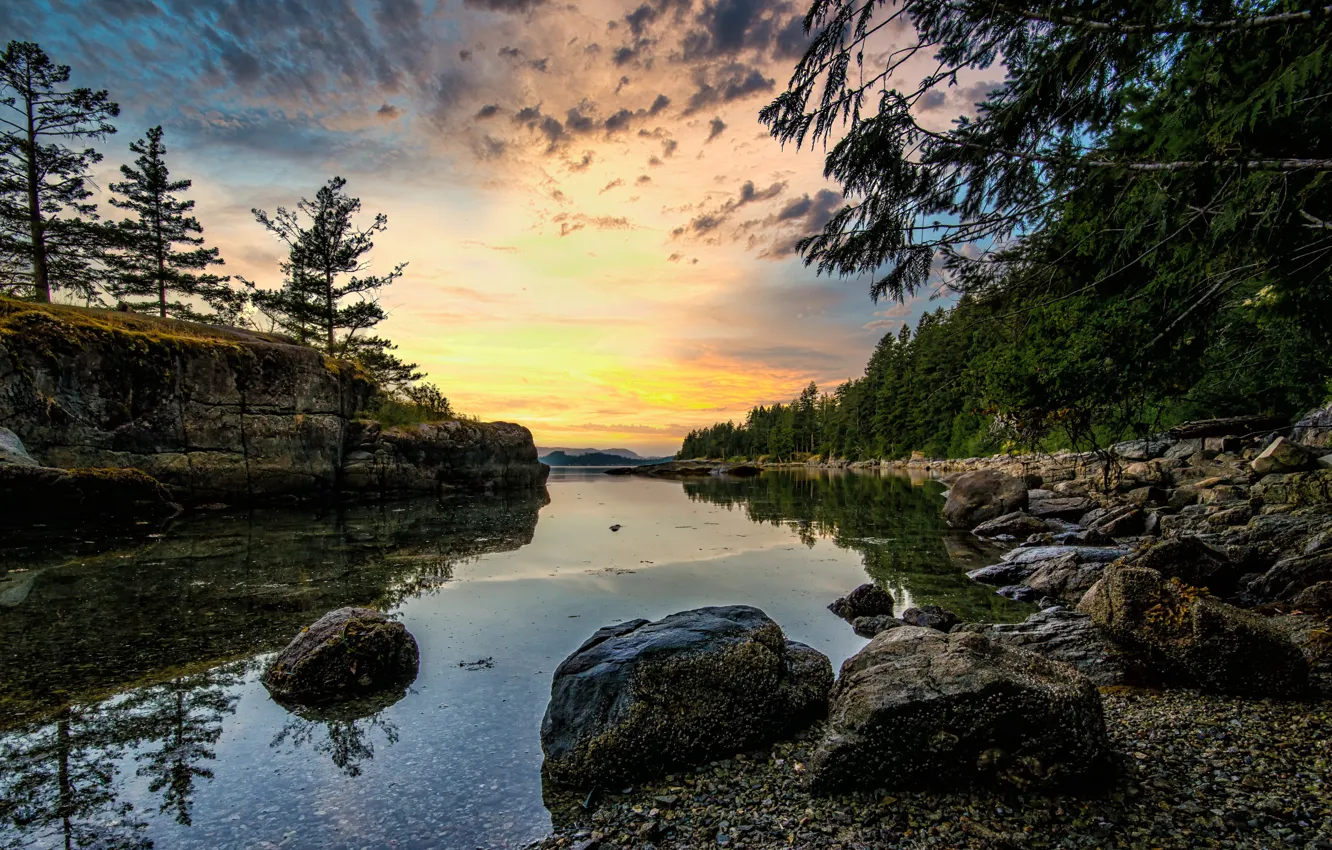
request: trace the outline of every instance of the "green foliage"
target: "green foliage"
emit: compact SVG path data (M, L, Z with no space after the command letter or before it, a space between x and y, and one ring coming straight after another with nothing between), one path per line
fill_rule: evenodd
M378 421L385 427L430 423L455 420L461 418L453 409L451 403L433 382L405 387L392 392L381 392L365 415Z
M100 140L116 131L110 120L119 114L119 106L108 98L108 92L68 86L70 67L55 64L37 44L10 40L0 58L0 292L48 302L55 287L96 301L101 260L109 233L97 220L96 204L90 202L89 171L103 156L92 148L77 150L67 143L85 140Z
M191 213L196 202L176 197L193 185L191 180L172 180L166 162L162 127L149 128L145 138L130 144L130 152L137 154L136 167L121 165L122 182L110 184L113 205L134 214L118 224L116 241L118 250L107 259L114 276L110 287L112 294L137 312L157 313L162 318L170 317L229 324L235 323L248 299L228 285L229 278L201 272L213 265L224 264L216 248L203 248L202 226ZM215 311L211 314L200 313L198 301Z

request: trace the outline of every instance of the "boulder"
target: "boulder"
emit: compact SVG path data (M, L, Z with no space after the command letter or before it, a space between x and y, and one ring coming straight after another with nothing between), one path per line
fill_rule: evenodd
M852 621L853 632L862 637L871 638L884 631L906 625L903 621L888 615L876 615L878 616L858 617Z
M1017 602L1036 604L1044 597L1044 594L1026 585L1010 585L999 588L996 592L999 595Z
M1196 454L1201 453L1204 449L1204 438L1192 438L1181 440L1166 451L1164 456L1168 458L1187 459Z
M834 601L827 606L830 611L849 622L858 618L882 615L892 616L894 608L894 598L886 591L871 582L859 586L845 596Z
M1251 495L1267 505L1288 504L1295 507L1310 506L1322 506L1332 504L1332 469L1318 469L1306 472L1290 474L1274 474L1266 476L1251 488Z
M1300 419L1292 428L1292 440L1306 446L1321 448L1332 448L1332 403L1323 407L1312 410Z
M910 608L903 612L901 619L904 624L934 629L943 632L947 632L954 626L960 623L961 619L953 612L934 604L928 604L918 607Z
M1263 617L1226 604L1196 588L1163 577L1157 570L1134 566L1110 565L1101 580L1090 589L1078 607L1120 645L1144 658L1168 682L1215 693L1254 697L1295 697L1304 693L1308 684L1308 667L1298 650Z
M1025 509L1028 503L1027 484L1024 479L989 470L981 470L966 473L958 477L949 490L943 513L945 520L954 528L973 529L982 523L1009 513Z
M1309 586L1300 591L1291 598L1290 603L1293 608L1309 611L1332 614L1332 580L1325 580Z
M1007 536L1022 538L1049 530L1049 524L1045 521L1022 511L1014 511L979 524L971 530L978 536L987 537Z
M704 608L677 613L655 622L639 619L600 629L559 665L554 675L551 699L541 726L544 776L554 784L585 787L634 781L768 744L824 715L833 677L827 657L806 646L786 640L779 626L758 608L740 605Z
M1318 456L1306 448L1283 437L1278 437L1251 461L1252 470L1260 475L1301 472L1316 468Z
M174 515L181 510L168 491L155 479L137 470L129 469L61 469L13 463L0 464L0 513L7 523L34 523L51 526L70 523L163 519Z
M1024 622L996 624L967 623L958 627L958 631L978 632L997 644L1013 649L1027 650L1050 659L1070 664L1098 686L1111 686L1135 683L1140 676L1131 658L1123 654L1095 625L1089 616L1063 607L1053 607L1031 614Z
M974 581L991 585L1003 585L1012 584L1025 578L1033 568L1027 564L1000 563L968 571L966 575Z
M264 672L263 683L277 700L306 705L318 705L357 699L410 684L418 674L419 653L416 641L401 623L387 618L383 613L368 608L346 607L329 612L299 633L277 656Z
M1052 497L1036 499L1030 499L1027 510L1032 516L1043 519L1060 519L1075 520L1096 506L1095 502L1088 498L1075 496L1061 497Z
M1290 601L1303 590L1324 581L1332 581L1332 551L1324 551L1313 555L1288 558L1278 561L1256 582L1248 587L1250 594L1269 601Z
M884 787L911 789L988 782L1019 787L1064 787L1104 766L1109 750L1100 697L1094 684L1071 666L1000 645L975 632L944 633L910 625L881 634L842 665L824 734L807 766L811 784L817 792Z
M1145 461L1164 456L1174 443L1174 439L1164 436L1160 436L1152 438L1126 441L1115 444L1110 447L1111 452L1122 459L1137 461Z
M1082 563L1071 553L1044 562L1033 572L1026 577L1025 584L1039 597L1046 596L1063 601L1070 605L1076 605L1087 591L1101 576L1104 570L1104 563Z
M1192 534L1165 539L1141 549L1127 560L1134 565L1158 571L1165 580L1176 579L1187 585L1204 589L1217 596L1228 596L1236 592L1243 565L1234 563L1224 552L1214 548Z
M38 466L37 462L29 455L19 437L7 428L0 427L0 465Z
M1066 555L1072 555L1078 563L1108 563L1129 554L1130 550L1126 547L1114 547L1044 545L1011 550L1003 555L1002 561L1012 564L1032 564L1046 561Z

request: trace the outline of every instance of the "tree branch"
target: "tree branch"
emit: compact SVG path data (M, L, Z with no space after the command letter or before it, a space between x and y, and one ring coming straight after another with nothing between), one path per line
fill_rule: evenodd
M1060 26L1070 26L1094 31L1130 34L1175 34L1234 31L1310 21L1323 16L1332 15L1332 5L1311 10L1211 21L1174 21L1157 24L1127 24L1090 20L1073 16L1055 15L1046 15L1021 9L1002 9L1026 20ZM954 9L964 12L973 12L972 8L961 5L950 5Z

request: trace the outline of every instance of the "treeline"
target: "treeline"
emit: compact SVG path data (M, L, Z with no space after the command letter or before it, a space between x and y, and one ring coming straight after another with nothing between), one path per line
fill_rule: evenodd
M823 397L812 387L790 404L753 410L743 425L722 425L690 435L683 455L763 454L785 459L807 452L851 457L900 457L915 449L934 455L965 455L1000 446L1091 448L1197 416L1262 413L1292 416L1328 398L1332 362L1332 15L1275 0L1188 5L1166 0L992 4L969 0L908 0L871 8L853 0L813 0L806 21L813 37L787 88L761 115L778 141L797 145L826 143L825 173L841 184L847 204L798 249L822 273L867 278L872 297L905 301L926 291L957 297L956 307L880 343L862 377ZM891 22L903 35L897 50L871 57L864 40ZM998 81L963 104L955 96L960 74ZM938 110L950 104L966 108L949 124ZM935 69L922 80L912 57Z
M120 180L108 184L110 205L124 217L103 219L93 198L90 169L104 157L88 144L115 134L120 108L107 91L70 85L71 68L54 63L37 43L10 41L0 57L0 294L45 303L57 295L89 305L179 319L277 332L336 357L358 361L384 390L378 409L398 422L452 418L448 399L416 367L395 355L396 345L372 330L388 316L377 300L381 292L404 274L405 264L396 264L385 274L371 274L369 257L376 236L388 227L383 213L363 221L361 201L348 192L345 179L336 176L290 209L252 210L258 225L283 245L287 256L279 265L280 284L272 287L218 273L226 263L216 247L207 247L193 201L185 196L193 181L171 175L163 127L151 127L128 147L135 161L120 166Z

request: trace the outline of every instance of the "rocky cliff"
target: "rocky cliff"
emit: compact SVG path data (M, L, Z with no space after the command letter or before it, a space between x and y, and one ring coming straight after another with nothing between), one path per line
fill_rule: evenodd
M106 311L0 300L0 425L15 432L34 459L45 467L138 469L163 483L180 503L229 502L326 494L342 488L348 447L363 447L370 426L352 424L376 391L373 382L356 366L272 335ZM451 486L489 488L538 484L545 479L529 432L517 426L466 425L473 436L464 452L418 450L415 461L438 464L390 479L395 492L425 492ZM356 472L350 479L361 494L376 490L378 482ZM449 431L448 424L430 426L438 436ZM416 434L418 444L429 444L429 434ZM371 440L371 454L387 451Z

